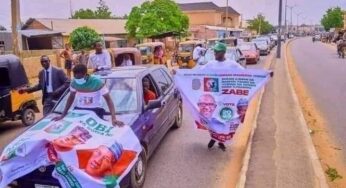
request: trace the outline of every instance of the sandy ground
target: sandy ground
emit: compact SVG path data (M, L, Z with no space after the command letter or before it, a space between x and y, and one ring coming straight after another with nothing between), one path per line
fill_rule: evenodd
M297 70L292 54L290 47L289 46L287 55L288 61L289 71L293 81L293 84L303 111L304 117L308 125L311 130L311 135L316 149L320 158L322 166L325 172L329 168L336 168L339 174L346 176L346 168L341 151L336 145L334 140L330 136L326 122L321 113L316 107L310 96L302 79ZM334 182L328 181L329 187L342 188L346 187L346 177L344 178L335 180Z

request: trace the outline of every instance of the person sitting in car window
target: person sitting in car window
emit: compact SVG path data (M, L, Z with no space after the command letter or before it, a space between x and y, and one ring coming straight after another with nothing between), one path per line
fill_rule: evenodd
M124 126L123 122L117 120L116 117L115 107L113 102L110 96L109 91L104 82L100 79L96 77L87 74L87 67L83 64L77 64L73 69L74 78L71 83L70 90L70 94L67 101L65 108L61 116L53 119L57 121L63 119L67 115L68 111L72 105L76 97L76 105L74 109L79 110L89 110L94 112L98 116L102 119L105 113L102 103L102 97L104 98L111 114L112 122L113 125Z
M151 84L149 78L145 77L145 79L144 77L142 81L143 87L143 93L145 104L149 104L147 103L151 100L155 100L157 97L155 93L156 92L154 92L150 90Z

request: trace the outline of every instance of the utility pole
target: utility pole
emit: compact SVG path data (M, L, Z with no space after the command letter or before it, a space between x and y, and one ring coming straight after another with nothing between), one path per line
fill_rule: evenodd
M297 5L289 6L287 5L288 8L290 8L290 27L289 31L292 31L293 23L293 13L292 15L293 11L293 10L296 6Z
M70 14L72 20L73 15L72 2L72 0L69 0Z
M21 29L20 10L20 0L11 0L11 5L12 27L11 25L12 32L13 50L13 54L20 56L21 44L22 40L21 39L22 37L20 33L17 31Z
M301 12L296 14L297 18L297 23L296 32L299 33L299 16L303 14Z
M277 57L278 59L281 58L281 34L282 18L282 0L279 0L279 10L278 23L279 27L278 32L278 42L277 53Z
M261 16L258 16L259 22L260 20L259 27L258 35L261 35L261 33L262 21Z
M287 0L285 0L285 34L288 33L287 20ZM286 39L286 34L285 37Z
M226 26L225 24L226 28L226 37L228 37L229 36L228 31L228 10L229 0L226 0L226 17L225 22L226 20Z

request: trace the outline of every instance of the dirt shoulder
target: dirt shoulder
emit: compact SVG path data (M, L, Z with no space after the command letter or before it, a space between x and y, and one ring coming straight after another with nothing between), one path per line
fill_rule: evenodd
M327 124L320 111L316 107L299 74L297 70L295 62L291 51L290 44L288 44L287 51L287 62L289 70L290 75L293 83L294 89L296 93L305 119L308 126L310 130L310 134L319 157L324 171L330 187L346 187L346 178L338 178L331 182L331 177L337 177L337 173L342 176L346 176L346 166L342 159L342 154L339 148L337 148L335 142L332 138L329 133Z

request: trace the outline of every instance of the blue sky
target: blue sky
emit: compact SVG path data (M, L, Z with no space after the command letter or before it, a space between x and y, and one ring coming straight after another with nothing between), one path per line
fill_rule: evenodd
M70 14L69 4L70 0L21 0L21 17L23 22L30 17L45 18L68 18ZM289 5L298 5L293 12L293 20L295 25L296 19L295 13L303 13L300 19L300 23L304 22L308 24L312 23L318 23L326 9L330 7L339 6L346 10L346 0L287 0ZM272 24L277 24L278 16L278 0L229 0L229 4L240 13L243 15L244 19L250 19L257 15L260 12L264 14ZM132 7L141 4L145 0L105 0L115 15L123 15L130 12ZM11 23L10 6L10 0L0 0L0 25L3 25L9 29ZM71 0L73 10L76 10L80 8L93 8L97 6L98 0ZM220 6L226 6L226 0L175 0L179 3L198 2L212 1ZM290 18L290 11L287 17Z

